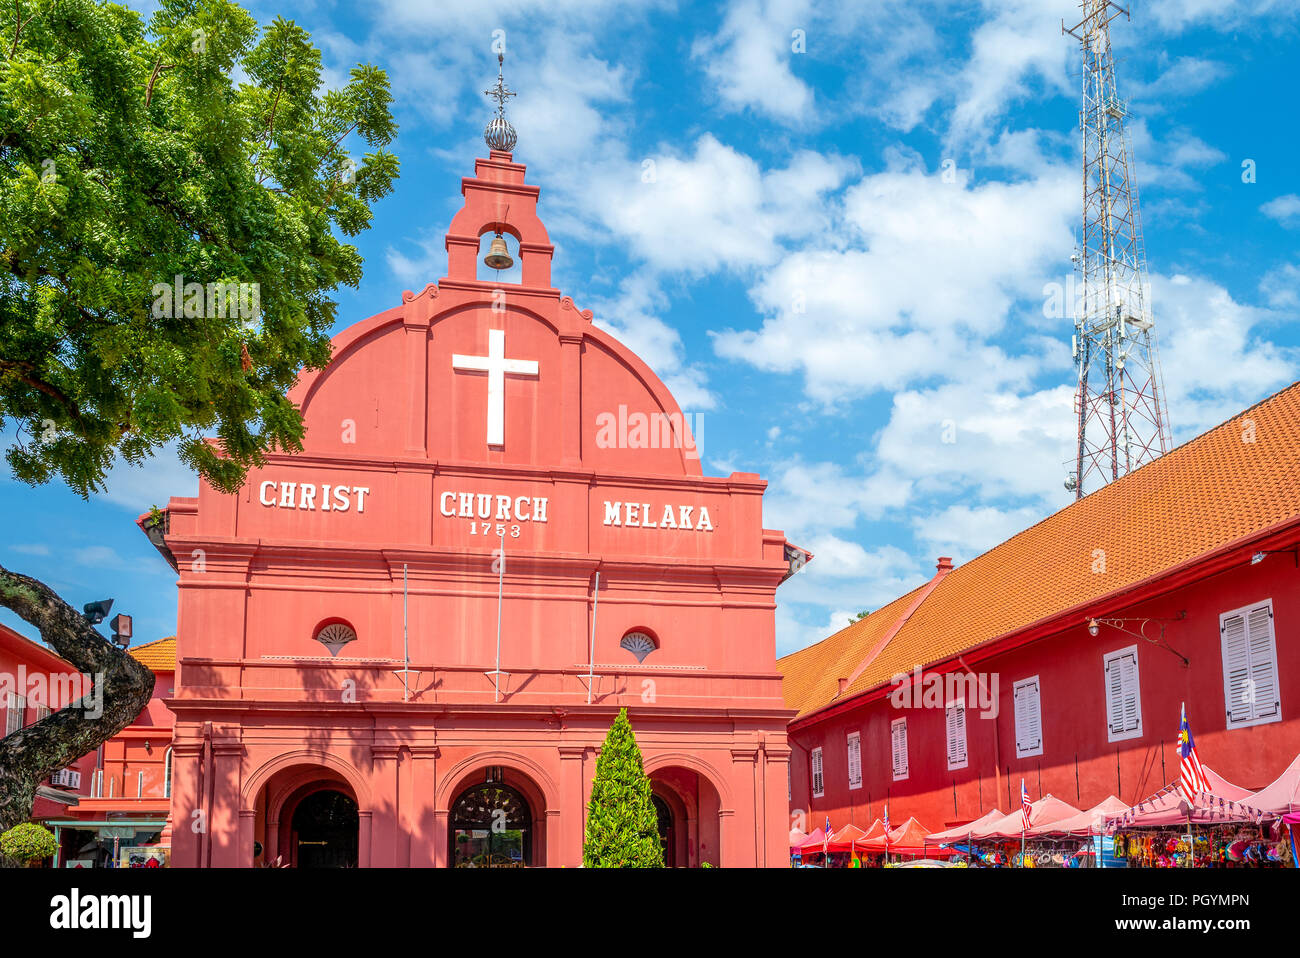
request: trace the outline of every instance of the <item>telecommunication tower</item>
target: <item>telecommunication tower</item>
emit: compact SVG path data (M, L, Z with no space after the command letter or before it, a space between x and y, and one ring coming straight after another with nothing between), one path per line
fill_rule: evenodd
M1108 24L1128 12L1112 0L1082 0L1083 20L1072 29L1061 29L1080 41L1083 56L1081 113L1083 192L1082 241L1073 259L1079 279L1074 315L1073 351L1078 375L1075 409L1078 432L1074 468L1065 484L1078 498L1160 456L1171 447L1154 325L1147 299L1146 266L1137 188L1130 166L1130 147L1125 127L1128 106L1118 97Z

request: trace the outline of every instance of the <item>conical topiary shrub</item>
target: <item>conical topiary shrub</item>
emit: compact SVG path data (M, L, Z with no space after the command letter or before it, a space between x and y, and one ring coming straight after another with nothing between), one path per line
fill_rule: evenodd
M658 818L652 801L650 782L643 769L642 756L626 713L622 708L610 729L598 759L587 815L584 854L584 867L664 867L658 829Z

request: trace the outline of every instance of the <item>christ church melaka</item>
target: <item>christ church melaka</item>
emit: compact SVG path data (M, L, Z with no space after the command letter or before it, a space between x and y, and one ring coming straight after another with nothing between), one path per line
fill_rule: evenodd
M586 808L600 745L619 709L626 707L643 753L668 866L788 866L788 710L775 660L775 592L810 556L762 524L764 481L752 473L705 477L687 418L654 372L551 284L552 245L537 210L539 191L507 150L494 148L462 183L464 203L446 232L447 276L335 336L331 364L302 378L291 395L307 425L303 452L269 457L234 496L203 485L197 498L176 498L141 526L180 575L171 751L171 865L182 867L246 867L280 861L300 866L581 865ZM486 239L492 264L520 260L519 283L506 283L478 263Z

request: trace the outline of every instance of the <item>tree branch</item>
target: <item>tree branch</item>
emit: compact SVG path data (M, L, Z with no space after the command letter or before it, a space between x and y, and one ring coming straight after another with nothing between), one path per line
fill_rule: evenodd
M53 773L93 750L133 722L152 696L155 678L149 669L107 641L77 612L41 581L0 567L0 604L39 629L42 639L77 670L93 679L93 691L40 721L0 740L0 832L29 818L38 785Z

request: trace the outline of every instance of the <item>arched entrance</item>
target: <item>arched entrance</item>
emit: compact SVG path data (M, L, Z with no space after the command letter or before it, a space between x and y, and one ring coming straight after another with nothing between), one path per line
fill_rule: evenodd
M719 792L705 775L692 768L679 765L663 765L649 770L654 803L659 816L661 843L665 843L664 860L668 867L698 867L706 862L716 867L721 865L721 798Z
M453 867L525 867L532 864L533 837L532 832L533 813L526 799L520 791L503 782L485 782L468 788L461 792L452 804L449 817L450 861Z
M313 792L299 801L292 817L292 831L296 845L295 864L301 868L354 868L358 866L359 815L355 801L340 791L332 789L322 789Z
M671 868L676 867L676 841L675 830L672 812L666 800L658 794L652 794L652 800L658 820L659 839L665 867Z

